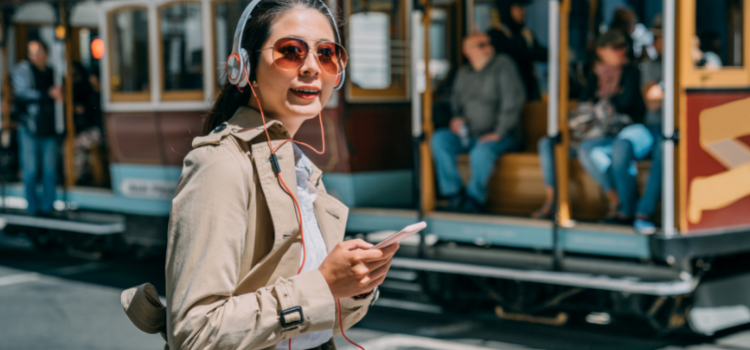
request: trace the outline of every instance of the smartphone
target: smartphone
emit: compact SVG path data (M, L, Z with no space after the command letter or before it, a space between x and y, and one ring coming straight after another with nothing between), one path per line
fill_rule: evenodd
M395 243L398 243L418 232L421 231L427 227L426 222L422 221L423 222L416 223L406 227L400 231L392 235L375 246L369 249L381 249L389 246Z

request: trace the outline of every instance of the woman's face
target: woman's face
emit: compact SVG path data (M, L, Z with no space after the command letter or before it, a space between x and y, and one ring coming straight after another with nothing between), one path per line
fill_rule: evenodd
M257 86L255 90L262 103L262 109L268 116L281 121L289 129L296 129L305 120L316 116L320 113L330 97L338 77L329 73L321 68L314 53L315 48L319 41L326 41L335 42L336 38L329 20L327 16L314 9L304 8L295 8L280 15L271 27L270 36L263 45L258 65L256 70ZM273 61L273 50L268 48L273 47L277 40L287 37L295 37L305 40L310 48L310 52L299 68L288 70L280 69ZM255 104L255 100L251 98L251 104ZM309 93L302 93L298 90L304 90Z
M606 65L611 66L621 66L625 65L626 61L626 56L624 48L616 48L608 46L597 48L597 54L601 62Z

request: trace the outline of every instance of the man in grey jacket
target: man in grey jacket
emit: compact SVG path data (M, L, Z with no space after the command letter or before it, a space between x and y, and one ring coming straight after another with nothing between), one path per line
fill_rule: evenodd
M63 99L61 87L54 85L54 74L51 68L47 66L48 51L46 45L41 41L29 41L28 48L28 61L23 61L16 66L11 73L12 86L15 97L14 103L19 119L19 152L25 190L28 204L27 213L34 215L48 215L53 213L53 203L56 197L57 167L60 139L55 123L55 103ZM40 204L36 193L38 172L42 172L43 194Z
M521 139L520 117L526 99L524 86L515 62L508 55L496 54L488 36L482 32L465 37L463 44L463 53L470 62L458 71L454 84L451 98L452 118L448 129L436 130L431 141L431 145L440 193L449 199L449 210L471 212L479 212L487 197L487 184L494 168L495 161L504 153L519 150L522 144ZM465 191L456 164L456 155L469 152L471 171L471 176Z

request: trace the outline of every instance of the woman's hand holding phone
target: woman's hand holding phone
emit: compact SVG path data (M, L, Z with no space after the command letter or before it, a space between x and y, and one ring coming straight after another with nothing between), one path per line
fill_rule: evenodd
M398 243L382 248L373 248L372 244L360 239L338 243L318 268L328 284L332 294L337 299L355 296L368 293L383 282L391 265L393 256L399 247Z

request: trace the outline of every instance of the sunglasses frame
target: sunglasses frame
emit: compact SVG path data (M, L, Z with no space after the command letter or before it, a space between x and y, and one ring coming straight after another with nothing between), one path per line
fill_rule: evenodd
M301 38L293 36L288 36L277 39L273 46L258 50L259 52L264 50L275 49L278 43L283 40L291 39L305 44L307 51L297 67L291 68L282 68L273 58L274 65L283 70L292 70L297 69L302 66L310 53L314 51L316 53L314 56L321 70L333 76L340 76L345 69L348 62L348 53L344 47L336 42L324 40L322 41L317 41L314 46L310 45L307 41ZM346 55L346 59L341 65L341 60L339 59L340 70L336 74L332 74L325 69L320 61L317 52L317 48L322 44L333 44L339 47Z

